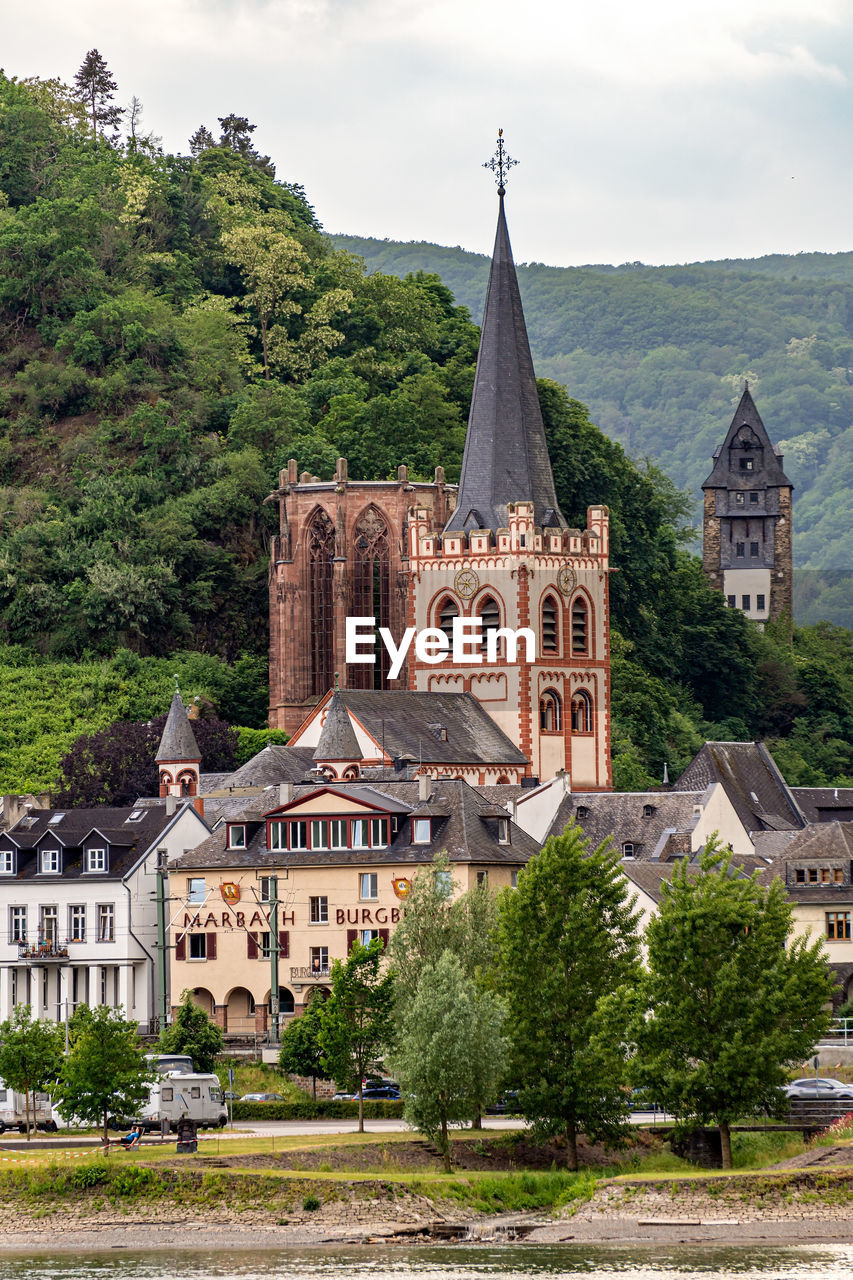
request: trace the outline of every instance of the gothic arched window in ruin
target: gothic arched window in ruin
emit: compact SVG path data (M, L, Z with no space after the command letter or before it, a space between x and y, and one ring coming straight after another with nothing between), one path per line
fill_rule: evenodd
M370 506L360 516L353 531L352 546L352 588L351 615L374 618L376 627L391 627L390 549L387 523L375 507ZM360 664L351 668L348 673L350 687L380 689L386 687L390 659L386 646L380 642L377 635L374 664Z
M332 521L325 511L319 510L310 523L307 540L309 561L311 678L312 694L321 696L334 686L334 626L333 559L335 552L335 529Z

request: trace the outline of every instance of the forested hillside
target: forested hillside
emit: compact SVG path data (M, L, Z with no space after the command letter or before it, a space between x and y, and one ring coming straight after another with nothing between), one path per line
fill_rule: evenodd
M475 291L455 281L462 303L434 273L373 274L325 235L304 191L253 148L251 122L234 114L198 128L183 155L167 155L141 127L138 102L124 117L104 59L91 50L74 85L0 77L0 644L0 791L53 786L60 757L74 738L120 719L147 719L168 709L176 673L185 698L204 695L212 709L235 724L261 729L266 706L267 546L274 510L263 502L290 456L311 473L329 476L339 455L348 457L352 478L385 478L405 462L414 476L428 478L438 462L458 477L479 334L463 303ZM589 502L607 502L613 521L614 747L618 786L640 786L680 769L705 736L767 736L793 782L853 779L853 654L849 632L825 627L764 636L706 587L696 559L683 549L686 501L661 470L633 462L558 382L544 380L540 390L561 506L579 522ZM589 270L593 294L561 293L564 274L538 269L554 293L550 319L525 278L532 331L548 330L552 371L558 371L563 333L575 333L562 380L579 390L573 362L603 375L609 344L621 352L627 385L642 342L689 334L693 361L705 329L726 330L712 304L729 271L698 268L702 289L642 272ZM841 340L844 289L817 282L800 291L785 283L805 336L803 348L781 355L806 371L796 393L806 395L824 343ZM755 304L737 332L762 334L772 352L784 326L764 294L775 282L753 277ZM669 400L665 427L652 413L642 429L674 432L666 457L683 481L694 423L683 424ZM719 402L712 437L718 441L739 375L707 372ZM650 356L645 398L682 378ZM598 298L595 351L578 354L592 295ZM822 335L810 342L819 289L826 290ZM612 402L589 395L613 435ZM619 321L615 290L622 281L632 288ZM631 452L653 452L638 441L632 425Z
M800 571L832 571L797 575L797 614L804 622L824 617L853 626L853 584L848 576L853 560L853 254L805 254L654 268L636 263L617 267L550 268L536 263L519 266L519 278L537 373L557 379L589 406L597 424L635 458L650 458L664 466L678 487L691 490L694 522L700 518L699 486L710 471L712 453L722 440L747 377L771 436L784 452L786 471L796 486L795 564ZM477 318L484 295L488 269L487 257L421 243L404 244L336 235L335 244L363 256L369 269L405 273L418 270L436 272Z

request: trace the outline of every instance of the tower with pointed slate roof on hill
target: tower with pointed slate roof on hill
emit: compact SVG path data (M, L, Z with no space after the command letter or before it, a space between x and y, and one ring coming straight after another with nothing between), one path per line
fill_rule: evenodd
M201 754L179 691L175 689L155 761L158 767L160 797L173 796L193 797L198 794Z
M792 498L793 487L783 471L781 455L770 440L747 383L722 446L715 452L713 470L704 483L703 567L710 584L724 593L728 603L760 622L793 616Z

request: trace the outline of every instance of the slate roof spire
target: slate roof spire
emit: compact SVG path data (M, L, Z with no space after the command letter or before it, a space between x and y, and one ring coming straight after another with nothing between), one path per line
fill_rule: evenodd
M348 711L337 686L329 704L318 744L313 754L313 760L320 762L361 761L362 753Z
M746 381L743 392L724 441L714 454L714 465L711 473L702 485L702 489L754 489L759 486L792 488L791 482L784 474L781 454L772 443L754 401ZM753 465L746 467L741 465L741 459L751 459Z
M156 757L156 763L177 762L200 762L201 755L179 692L176 688L172 700Z
M534 501L536 525L567 527L557 501L527 334L504 210L505 181L511 160L506 156L499 136L497 159L487 165L497 173L499 204L497 229L485 306L457 504L446 525L446 532L482 528L494 530L508 527L507 503Z

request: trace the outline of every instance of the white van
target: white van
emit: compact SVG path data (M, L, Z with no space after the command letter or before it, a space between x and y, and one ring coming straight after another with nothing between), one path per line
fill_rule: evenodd
M26 1132L26 1098L24 1093L15 1092L7 1087L0 1079L0 1133L12 1128ZM38 1128L53 1132L57 1129L50 1098L46 1093L36 1093L30 1096L30 1124Z
M146 1131L160 1129L163 1120L168 1121L170 1128L174 1129L182 1118L191 1119L198 1127L209 1126L226 1126L228 1115L218 1077L214 1074L188 1073L181 1071L175 1071L161 1076L151 1087L148 1101L140 1113L140 1120Z

